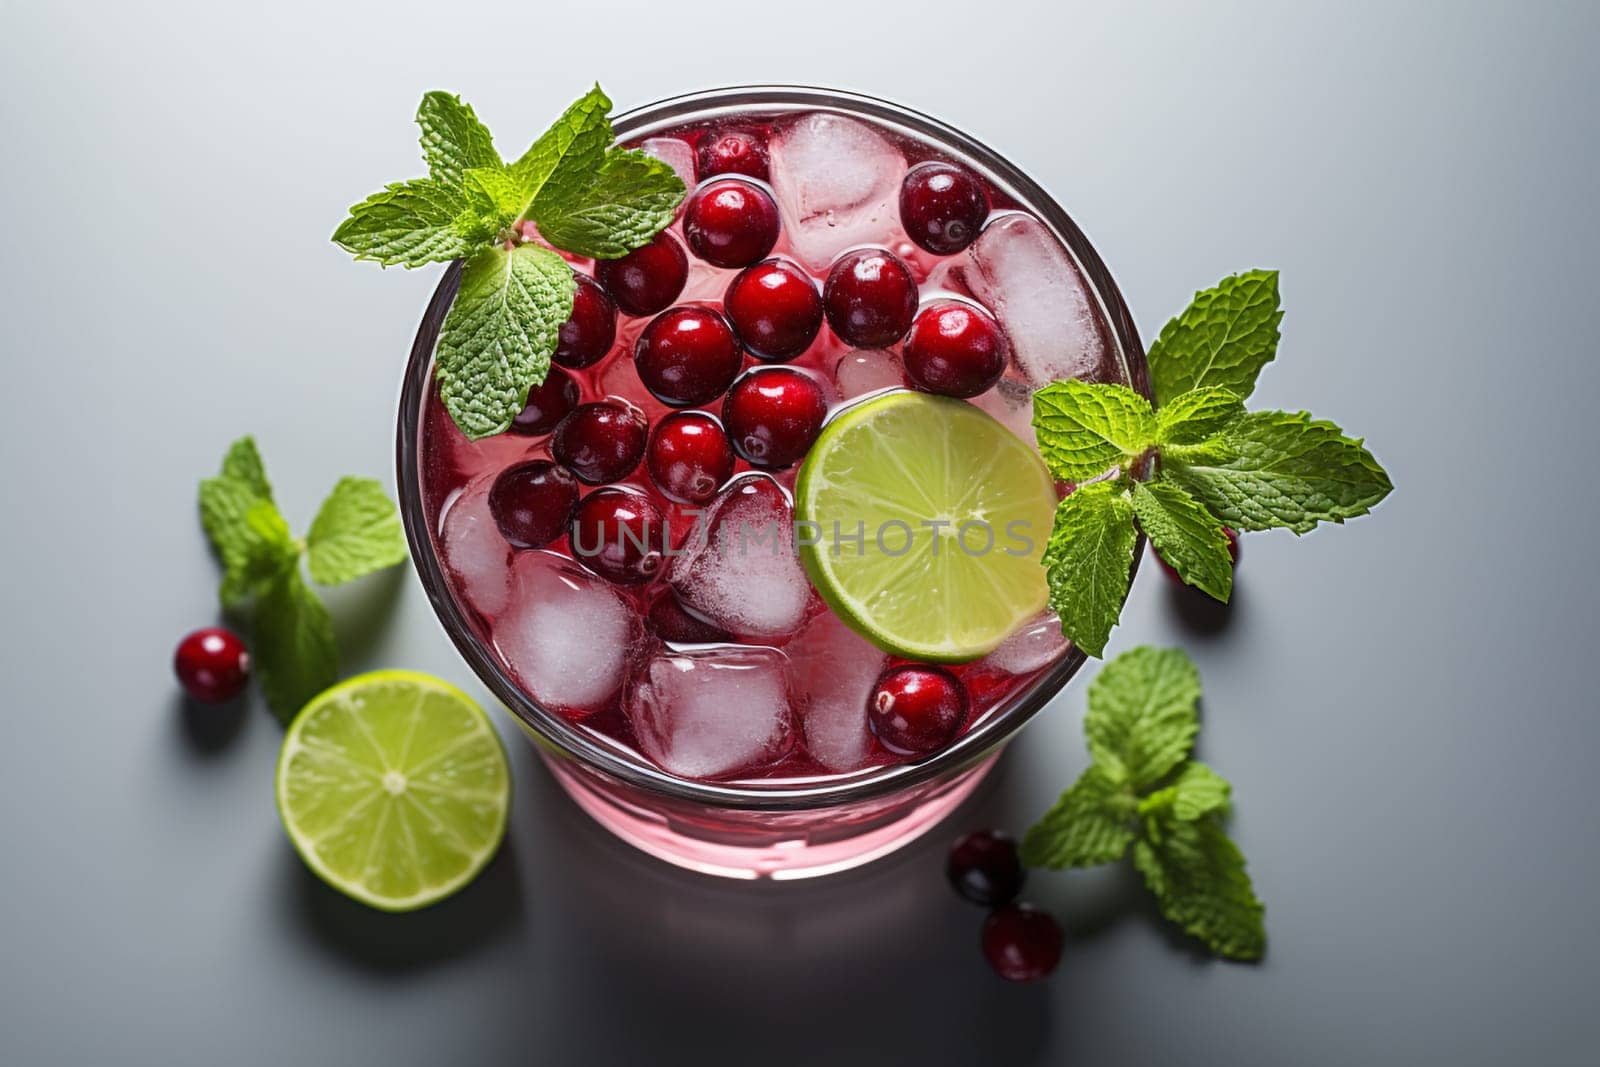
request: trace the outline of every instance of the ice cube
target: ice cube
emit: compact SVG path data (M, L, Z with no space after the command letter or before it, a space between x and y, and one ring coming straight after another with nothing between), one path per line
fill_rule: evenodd
M694 150L689 144L676 138L649 138L640 143L640 148L647 154L665 162L675 171L686 187L692 190L696 184Z
M1042 616L1013 633L982 661L983 665L1012 675L1027 675L1050 665L1065 652L1068 643L1062 632L1060 619L1054 612L1046 612Z
M497 474L492 473L473 480L456 492L443 508L439 522L439 538L442 561L458 593L471 608L488 618L498 615L510 601L512 548L499 531L488 506L488 495Z
M1030 384L1036 386L1061 379L1105 380L1110 369L1097 309L1075 265L1046 226L1028 215L1010 214L991 221L968 252L970 267L962 273L968 288L977 299L996 314L1011 343L1016 363Z
M812 268L822 270L843 250L862 244L889 245L899 231L898 192L907 167L902 152L880 135L860 122L835 114L818 112L805 115L775 138L771 146L772 183L784 218L784 228L795 255Z
M694 531L690 532L670 570L668 580L685 606L733 634L772 638L794 632L803 621L810 597L810 585L798 558L791 501L784 489L768 475L748 474L736 479L711 504Z
M884 389L903 386L905 382L900 359L894 353L880 349L855 349L840 357L835 370L835 379L841 399L847 400Z
M786 682L784 654L771 648L723 646L695 651L660 651L645 664L629 688L625 708L643 752L667 771L685 778L723 777L774 761L786 752L792 736L790 698Z
M823 612L784 648L790 659L791 682L806 749L819 763L838 773L859 769L869 761L874 746L867 722L868 699L887 662L887 656L830 612Z
M621 688L629 664L641 638L642 627L634 607L607 584L564 557L544 550L519 552L514 562L512 605L492 626L492 643L517 680L540 704L576 718L606 706Z

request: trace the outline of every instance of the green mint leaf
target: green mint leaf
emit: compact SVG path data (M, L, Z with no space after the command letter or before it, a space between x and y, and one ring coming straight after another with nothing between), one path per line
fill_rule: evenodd
M1020 851L1023 862L1029 866L1054 868L1085 867L1113 862L1122 857L1136 837L1130 826L1135 805L1133 795L1108 770L1098 765L1091 765L1024 836Z
M272 501L271 491L260 456L252 439L247 436L233 443L224 458L220 475L201 481L198 496L202 525L225 571L218 593L225 605L236 606L257 591L262 583L291 564L298 557L298 549L281 514Z
M316 515L306 539L309 570L314 581L326 585L340 584L374 571L398 564L407 558L407 547L397 508L375 479L346 477L338 482Z
M1187 761L1173 784L1151 793L1138 803L1139 814L1147 816L1167 812L1180 821L1193 821L1213 812L1224 815L1229 808L1231 787L1228 781L1199 761Z
M479 167L500 167L502 163L488 130L478 119L470 105L464 103L458 96L440 91L425 93L415 119L421 130L421 146L432 178L443 185L460 187L467 170Z
M361 260L373 260L384 266L398 265L409 269L434 262L445 262L461 258L491 239L496 231L495 220L484 217L489 205L484 199L469 196L464 190L429 178L392 184L351 208L349 217L336 229L332 240Z
M466 171L463 178L463 186L469 195L477 197L487 204L497 220L507 225L514 221L524 206L526 197L524 188L509 168L498 166L474 168Z
M613 103L596 84L588 93L577 101L507 169L518 187L520 206L514 216L519 219L532 217L538 222L537 200L548 185L571 187L582 185L602 166L614 138L608 115Z
M669 164L635 150L612 149L599 169L582 176L584 180L572 182L549 182L532 207L541 235L552 244L575 254L601 259L618 258L649 242L655 235L671 223L687 189Z
M1216 438L1191 450L1173 447L1164 452L1164 474L1196 496L1221 522L1240 530L1260 530L1281 527L1302 535L1321 521L1338 523L1365 514L1393 489L1389 477L1359 440L1348 438L1332 422L1313 420L1309 414L1265 411L1249 413Z
M1198 729L1197 705L1201 692L1199 675L1193 663L1181 650L1139 646L1109 661L1089 686L1084 728L1089 748L1097 764L1121 769L1136 790L1143 790L1158 783L1189 755Z
M1187 309L1167 324L1149 350L1148 361L1157 402L1164 406L1183 393L1206 386L1226 387L1243 399L1252 392L1261 368L1275 356L1282 316L1276 271L1254 270L1223 279L1215 287L1197 293Z
M1063 634L1091 656L1101 656L1112 628L1116 625L1129 590L1131 565L1137 537L1132 507L1124 492L1112 484L1101 482L1080 487L1060 502L1042 561L1047 570L1050 606L1061 618Z
M1142 452L1156 441L1156 419L1148 400L1125 386L1068 380L1050 383L1035 391L1033 423L1042 456L1055 477L1065 481L1080 481L1094 477Z
M309 699L335 682L338 672L338 651L329 615L319 596L306 585L297 566L278 575L256 598L253 630L255 659L265 699L279 720L287 724Z
M1231 594L1233 572L1231 556L1222 523L1181 487L1169 481L1162 480L1151 483L1134 483L1132 505L1141 527L1159 554L1187 584L1200 589L1215 599L1226 603Z
M1264 907L1253 891L1242 854L1213 815L1185 822L1172 816L1147 819L1146 835L1134 844L1133 860L1164 915L1218 954L1240 960L1259 960L1265 951Z
M1220 434L1245 414L1243 399L1229 389L1212 385L1181 394L1157 410L1157 436L1162 445L1195 444Z
M442 399L453 420L469 438L476 439L503 431L525 404L529 388L545 380L560 328L570 315L576 283L571 268L557 253L535 245L522 245L510 250L499 247L484 248L466 263L461 275L460 288L441 331L435 358Z
M225 570L219 589L219 596L224 605L234 608L256 594L272 579L297 564L301 552L282 516L270 501L257 500L246 512L242 536L236 548L223 556Z
M247 435L232 443L224 457L221 469L222 476L243 483L257 497L270 502L273 498L271 489L258 448L252 436Z

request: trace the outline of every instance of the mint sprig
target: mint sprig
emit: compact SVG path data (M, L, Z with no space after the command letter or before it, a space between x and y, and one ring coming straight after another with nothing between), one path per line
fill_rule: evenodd
M332 239L358 258L409 268L464 258L461 283L441 332L435 358L443 403L458 427L472 440L504 431L525 403L529 389L545 381L561 327L571 314L575 284L572 269L553 248L587 258L616 259L649 242L672 221L687 189L669 165L641 152L616 147L609 117L612 103L597 85L575 103L513 163L503 162L487 128L458 96L436 91L425 95L416 116L429 177L393 184L352 207Z
M1339 427L1303 412L1246 411L1244 404L1262 368L1275 357L1281 318L1276 271L1250 271L1197 294L1189 308L1165 326L1148 354L1156 406L1125 385L1064 380L1035 391L1033 423L1042 456L1056 478L1080 485L1060 503L1044 556L1052 607L1062 619L1063 633L1089 655L1101 656L1127 596L1136 531L1140 529L1185 582L1226 603L1232 592L1232 563L1223 526L1245 531L1285 528L1301 535L1322 522L1338 523L1367 513L1392 490L1392 482L1361 441L1347 437Z
M407 548L397 510L378 482L368 478L341 478L320 508L305 539L295 539L277 507L256 443L248 435L231 444L218 475L200 482L199 501L202 524L224 568L219 593L225 606L239 611L249 604L254 657L268 705L285 722L311 698L338 679L338 651L330 617L318 594L306 584L299 561L305 556L312 578L321 585L337 585L406 560Z
M1084 728L1093 763L1024 836L1020 854L1027 865L1057 869L1096 866L1117 861L1129 853L1164 915L1221 956L1246 960L1260 959L1265 949L1264 907L1255 895L1241 854L1223 826L1231 804L1230 783L1191 755L1198 728L1199 675L1183 651L1140 646L1108 662L1090 686Z

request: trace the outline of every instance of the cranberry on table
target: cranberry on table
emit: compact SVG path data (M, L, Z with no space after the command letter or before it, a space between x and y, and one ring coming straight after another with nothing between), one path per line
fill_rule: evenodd
M684 233L689 246L700 258L717 267L733 269L744 268L762 259L772 250L779 233L778 209L770 194L748 181L732 178L713 181L700 187L689 197L684 214Z
M580 501L572 515L569 532L570 544L576 558L603 577L618 584L635 584L647 581L661 570L666 549L666 523L658 507L642 493L617 487L607 487L594 491Z
M191 632L180 641L174 656L174 670L181 684L190 697L203 703L221 703L236 697L243 689L248 679L250 667L250 656L242 640L230 630L220 627L210 627Z
M1233 566L1237 567L1240 557L1240 548L1239 535L1235 529L1225 526L1221 529L1227 541L1229 552ZM1177 571L1151 545L1151 550L1160 566L1169 578L1180 585L1186 585Z
M640 335L635 348L635 365L640 381L661 402L670 406L683 407L708 403L723 394L738 374L743 362L743 352L733 330L719 312L699 306L683 306L666 311L653 320Z
M956 840L947 857L946 873L949 882L959 895L976 904L991 908L1010 903L1019 893L1025 878L1025 870L1021 862L1016 841L1008 835L995 831L976 831Z
M955 738L967 716L968 700L961 682L947 669L928 665L908 665L891 669L878 680L869 699L868 718L872 731L884 747L897 754L911 756L924 755L942 748Z
M645 416L636 408L613 400L580 404L557 425L552 435L551 450L556 460L571 471L581 481L593 485L617 481L637 468L645 450L648 426Z
M488 500L489 508L499 530L508 543L519 549L540 548L559 537L565 530L578 496L578 482L569 471L548 460L534 460L512 466L500 473L491 487Z
M757 367L748 372L734 383L723 403L723 422L735 451L754 466L772 469L786 468L803 458L819 432L827 414L826 398L820 383L806 373L787 367Z
M735 456L727 435L719 421L708 413L698 411L672 412L657 423L651 435L646 455L647 468L654 483L666 497L681 503L704 504L714 498L719 487L731 477L735 462Z
M1019 982L1038 981L1053 972L1061 959L1064 938L1060 926L1051 915L1027 904L1009 904L995 910L985 921L981 934L982 951L994 971L1007 980Z
M615 340L617 305L598 282L586 275L575 272L576 286L572 313L567 322L560 328L557 346L552 356L553 361L565 367L580 369L593 365L606 355Z
M988 197L980 180L968 170L947 162L929 161L911 168L903 179L899 200L902 225L908 236L926 251L940 255L949 255L962 251L976 238L989 212Z
M758 135L744 130L728 130L702 137L697 150L697 173L701 180L722 174L738 174L765 181L769 179L769 160L766 145Z
M649 606L648 615L651 630L663 640L680 644L701 644L730 642L733 638L726 631L689 613L678 601L670 590L666 590Z
M825 283L823 300L828 321L834 332L849 345L868 348L889 346L899 340L911 326L918 302L917 287L909 267L896 256L884 249L866 249L848 253L834 264Z
M668 231L662 231L649 243L618 259L597 261L596 277L622 311L634 316L652 315L665 309L677 299L687 280L687 256L681 244Z
M745 346L756 357L769 361L783 361L797 356L809 347L819 331L823 317L822 299L812 279L796 265L783 260L771 259L751 266L734 279L725 293L724 308Z
M550 433L558 422L577 406L580 396L578 384L569 374L557 367L550 367L544 382L531 388L523 409L513 420L510 428L512 432L527 436L538 436Z
M905 369L914 383L929 392L952 397L969 398L984 392L996 384L1003 374L1009 357L1009 345L999 324L988 312L977 306L957 300L939 300L928 305L918 313L905 343L903 352Z

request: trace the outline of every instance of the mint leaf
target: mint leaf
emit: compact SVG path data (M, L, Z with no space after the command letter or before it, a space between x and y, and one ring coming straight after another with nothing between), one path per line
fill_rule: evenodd
M398 265L409 269L433 262L445 262L463 257L494 237L497 228L493 219L484 217L490 205L481 199L469 197L461 188L449 186L431 178L392 184L351 208L349 216L334 233L333 240L359 260L373 260L384 266Z
M532 217L538 223L537 200L547 184L572 187L583 184L603 163L614 138L608 115L613 103L596 84L587 94L572 104L554 124L538 138L520 158L507 168L519 191L520 207L514 214L519 219Z
M1191 760L1185 764L1173 784L1150 794L1138 803L1141 816L1168 812L1178 820L1193 821L1213 812L1221 814L1228 810L1231 788L1229 782L1201 762Z
M1066 380L1048 384L1033 393L1033 423L1042 456L1053 474L1063 481L1080 481L1094 477L1142 452L1156 440L1156 418L1147 400L1126 386Z
M1282 526L1300 535L1314 528L1318 521L1340 522L1366 513L1393 489L1387 474L1360 442L1346 437L1334 423L1312 419L1308 413L1265 411L1248 413L1217 438L1189 450L1174 447L1164 452L1164 474L1196 496L1221 522L1240 530L1262 530Z
M415 119L421 130L421 146L432 178L440 184L460 187L463 182L465 172L476 167L501 167L501 160L488 130L477 118L472 108L455 95L434 90L424 95Z
M346 477L339 481L315 517L306 539L309 570L314 581L325 585L340 584L376 570L395 565L407 558L407 547L397 509L378 482L370 478Z
M320 598L307 586L297 566L278 575L257 597L253 630L255 659L264 694L275 715L286 724L310 698L335 682L338 672L338 653L330 617Z
M1089 655L1100 656L1128 594L1131 567L1136 538L1132 507L1121 488L1103 482L1082 486L1060 502L1042 560L1047 572L1050 606L1061 618L1063 633Z
M1264 907L1254 893L1242 855L1213 815L1192 822L1166 816L1148 819L1145 836L1134 844L1133 859L1164 915L1219 954L1240 960L1258 960L1265 952Z
M1197 292L1188 309L1167 323L1149 350L1148 359L1157 404L1165 405L1184 392L1207 386L1226 387L1243 399L1252 392L1260 369L1275 356L1281 319L1277 271L1254 270L1226 278L1210 289Z
M224 556L225 572L219 588L219 597L225 606L235 607L259 592L266 583L297 564L300 552L283 518L271 502L257 500L246 512L239 553L233 557Z
M240 482L256 497L272 502L272 490L264 469L264 465L253 437L247 435L232 443L224 457L221 469L222 476Z
M271 490L258 452L252 439L247 436L233 443L224 458L221 475L201 481L198 496L202 525L225 571L218 593L224 605L234 606L249 598L263 582L293 563L299 554L287 525L271 499Z
M1211 386L1178 395L1157 411L1157 436L1162 445L1198 443L1219 434L1245 414L1243 399L1227 388Z
M1029 866L1055 868L1084 867L1113 862L1123 855L1136 837L1130 825L1136 804L1132 793L1103 766L1094 763L1024 835L1020 851L1023 862Z
M1164 480L1151 483L1134 483L1132 505L1141 527L1157 551L1188 585L1198 588L1219 601L1227 602L1231 594L1233 572L1231 554L1222 523L1177 484Z
M446 319L437 347L436 364L442 400L457 426L472 440L503 431L525 404L529 388L545 379L561 326L571 314L575 284L571 268L557 253L537 246L522 245L510 250L494 246L476 253L462 271L459 291Z
M555 246L577 254L598 259L618 258L649 242L660 231L671 223L687 189L669 164L638 151L612 149L598 171L591 172L576 182L549 182L534 203L533 210L541 235Z
M1157 783L1188 756L1198 729L1197 706L1201 691L1198 671L1182 650L1141 646L1119 655L1101 670L1089 687L1084 728L1090 750L1097 764L1120 769L1135 789L1142 790Z

